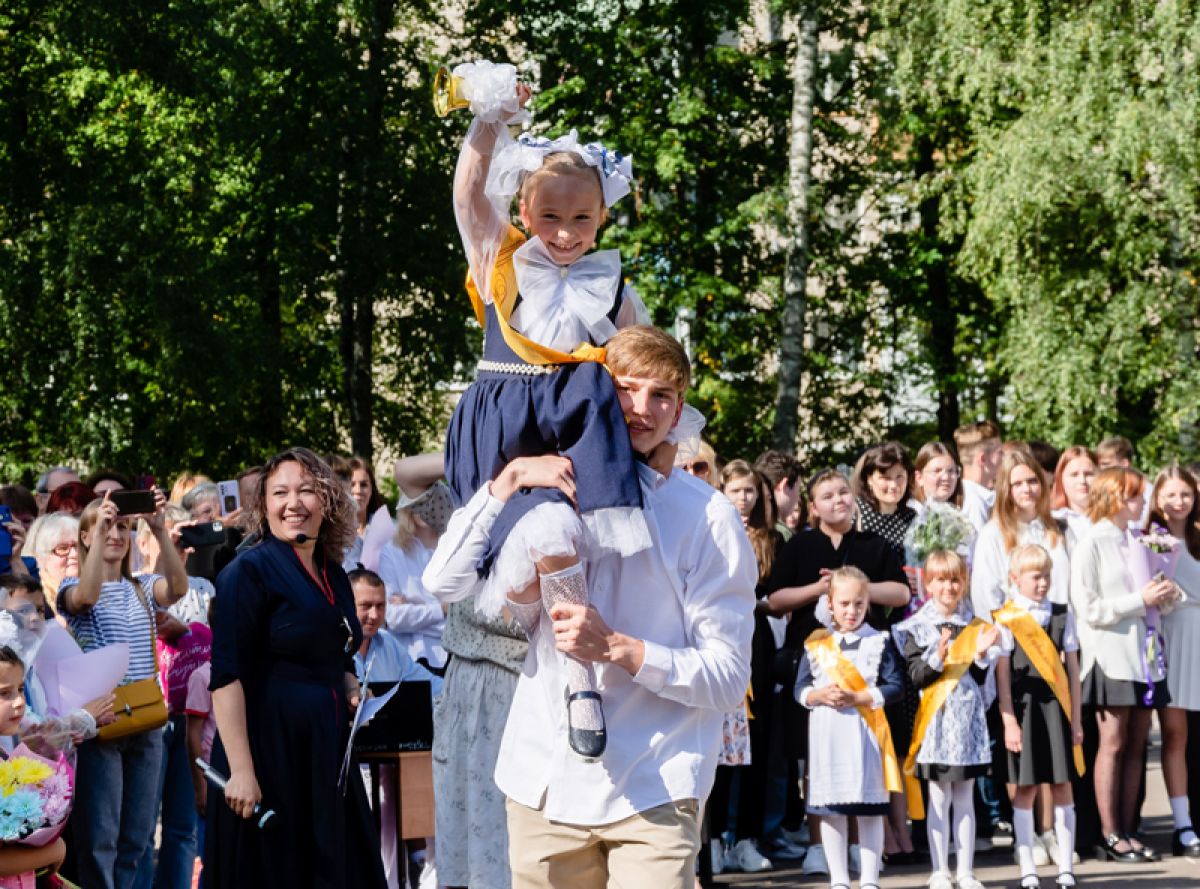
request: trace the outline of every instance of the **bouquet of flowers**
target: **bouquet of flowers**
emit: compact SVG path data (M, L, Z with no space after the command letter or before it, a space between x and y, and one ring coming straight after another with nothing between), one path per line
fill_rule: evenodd
M929 555L937 550L959 551L964 550L974 535L974 527L961 511L949 503L930 502L908 528L904 539L906 562L905 571L908 576L913 595L905 612L905 617L910 617L920 610L927 598L923 585L922 566Z
M74 771L65 753L59 753L55 760L36 754L24 744L19 744L6 759L0 760L0 843L16 843L37 847L46 846L61 835L73 802ZM26 874L0 878L0 889L14 889L31 885Z
M1179 542L1162 526L1155 524L1147 531L1137 534L1131 534L1128 565L1134 588L1138 592L1159 575L1172 579L1180 552ZM1159 624L1160 615L1170 613L1177 598L1166 605L1147 607L1144 621L1146 629L1141 652L1144 682L1150 687L1145 694L1147 707L1153 703L1153 685L1156 673L1160 678L1166 674L1166 663L1165 644Z

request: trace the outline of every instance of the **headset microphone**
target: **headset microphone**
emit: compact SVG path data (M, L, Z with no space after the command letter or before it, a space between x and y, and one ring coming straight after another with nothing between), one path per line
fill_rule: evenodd
M299 533L294 539L294 543L298 545L303 545L311 539L307 534L303 533Z

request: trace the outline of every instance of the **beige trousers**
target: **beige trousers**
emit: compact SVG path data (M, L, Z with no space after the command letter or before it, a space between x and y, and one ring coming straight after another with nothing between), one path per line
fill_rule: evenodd
M695 861L701 840L697 801L692 799L663 804L623 820L603 826L576 826L547 820L541 812L508 800L506 804L513 889L693 889L695 882Z

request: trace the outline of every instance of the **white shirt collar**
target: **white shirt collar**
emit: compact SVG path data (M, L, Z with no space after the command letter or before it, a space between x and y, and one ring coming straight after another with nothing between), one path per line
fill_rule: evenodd
M1040 601L1034 600L1018 592L1012 591L1012 600L1020 607L1038 619L1042 622L1043 615L1047 620L1051 613L1051 604L1047 598Z

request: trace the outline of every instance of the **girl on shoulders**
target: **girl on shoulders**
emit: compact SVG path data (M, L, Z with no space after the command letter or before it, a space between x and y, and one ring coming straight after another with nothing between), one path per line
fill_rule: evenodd
M992 695L986 680L999 651L1000 631L973 616L965 594L968 582L967 564L959 554L942 550L929 555L923 570L929 600L916 615L896 626L905 635L904 654L909 678L923 694L904 768L905 776L929 781L928 835L933 867L930 889L954 889L948 865L951 816L957 845L957 889L983 889L972 870L976 827L973 800L974 778L988 773L991 760L986 714ZM912 815L919 817L921 795L911 784L908 795Z
M809 723L809 813L821 815L820 834L829 870L832 889L850 889L848 858L848 816L857 817L860 852L860 888L878 889L883 837L883 817L888 813L890 793L899 792L901 779L888 725L881 708L899 699L903 687L900 661L888 634L863 623L869 607L868 577L858 568L844 567L831 573L826 594L834 630L818 630L808 638L794 688L797 702L812 711Z
M991 518L976 539L972 556L971 601L975 614L986 620L1005 603L1010 555L1018 545L1031 543L1040 545L1050 553L1054 563L1049 597L1051 602L1066 603L1069 596L1070 570L1064 535L1050 511L1050 490L1041 467L1028 449L1023 447L1011 451L1004 456L996 479L995 502Z
M1200 859L1200 839L1194 829L1189 806L1187 754L1189 713L1200 713L1200 497L1195 476L1178 466L1170 466L1160 472L1155 482L1151 498L1150 525L1162 525L1180 542L1173 580L1179 588L1180 597L1173 610L1161 617L1167 657L1167 682L1171 701L1159 714L1163 737L1163 770L1175 827L1173 842L1174 854Z
M1054 804L1053 820L1058 850L1068 850L1059 856L1058 887L1075 887L1072 853L1075 845L1075 814L1071 782L1076 771L1082 774L1082 749L1083 733L1078 655L1079 645L1073 616L1066 604L1048 602L1053 564L1050 554L1040 546L1030 544L1017 547L1010 561L1010 579L1015 593L1009 603L995 614L996 623L1007 630L1005 652L997 662L997 686L1008 764L1008 774L1013 790L1014 832L1023 889L1035 889L1040 886L1033 857L1034 837L1033 805L1040 784L1050 784Z

